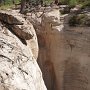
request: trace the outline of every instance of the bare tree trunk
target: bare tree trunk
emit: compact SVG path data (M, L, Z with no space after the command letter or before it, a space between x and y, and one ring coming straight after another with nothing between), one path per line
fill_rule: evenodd
M40 0L41 6L43 6L43 0Z
M15 4L15 0L12 0L12 3Z
M54 3L57 4L59 3L59 0L54 0Z
M21 6L20 13L24 13L26 5L26 0L21 0Z

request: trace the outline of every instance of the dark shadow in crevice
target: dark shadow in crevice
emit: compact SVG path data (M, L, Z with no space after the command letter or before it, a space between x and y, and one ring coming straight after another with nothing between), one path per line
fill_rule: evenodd
M16 35L23 44L27 45L27 43L25 39L18 36L12 29L11 27L10 29L10 25L8 26L7 24L7 28L15 35Z
M37 35L39 47L39 52L37 61L40 68L42 72L43 79L47 88L47 90L57 90L56 79L56 77L53 63L51 60L50 53L47 48L46 42L44 37L42 36L44 35L38 34Z
M9 29L8 30L16 36L17 36L20 41L24 44L27 45L27 43L25 39L20 37L13 31L11 27L12 27L14 26L7 23L3 22L0 23L4 24L5 27Z

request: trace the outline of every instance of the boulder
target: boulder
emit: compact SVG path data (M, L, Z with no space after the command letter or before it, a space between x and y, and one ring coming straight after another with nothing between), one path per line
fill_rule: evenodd
M13 23L13 25L11 25L12 21L8 22L9 18L6 22L1 23L0 24L0 90L47 90L42 77L42 73L37 63L38 49L37 37L34 29L32 24L27 22L27 19L25 22L24 18L22 18L24 20L24 24L23 28L22 25L16 25L16 23ZM32 32L33 37L31 38L27 38L29 37L27 36L32 34L28 32ZM14 11L17 15L20 14L18 13ZM25 35L26 33L25 32L29 33L26 35ZM18 17L20 17L21 19L22 15ZM22 36L25 36L23 39ZM7 17L9 16L7 15L6 15ZM1 15L0 17L1 19ZM14 18L16 18L15 16ZM2 20L0 21L2 22Z

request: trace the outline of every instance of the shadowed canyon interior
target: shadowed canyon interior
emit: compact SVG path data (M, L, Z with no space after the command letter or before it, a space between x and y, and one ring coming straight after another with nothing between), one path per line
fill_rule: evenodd
M54 9L50 11L45 13L42 17L38 18L34 17L34 15L30 16L28 16L26 20L25 20L24 16L20 14L16 11L0 12L0 22L1 20L0 27L0 90L90 90L90 69L89 71L90 65L90 27L72 27L68 26L68 23L69 15L61 15L58 9ZM3 17L5 14L7 18L3 19ZM17 22L12 22L15 21Z
M90 58L89 56L90 54L90 45L89 40L90 42L90 35L89 37L90 32L90 28L88 27L69 27L68 24L69 15L65 15L65 16L60 15L59 10L54 10L50 12L48 12L42 17L41 22L41 26L40 31L37 29L36 31L38 39L39 47L38 63L42 71L44 80L48 90L89 90L90 88L90 84L89 86L90 80L89 76L90 74L90 69L89 71L90 61L89 62ZM35 25L37 25L36 27L38 28L37 22Z

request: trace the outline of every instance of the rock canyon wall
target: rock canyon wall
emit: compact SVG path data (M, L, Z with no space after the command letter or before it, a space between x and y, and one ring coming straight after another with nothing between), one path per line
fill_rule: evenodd
M90 28L88 27L69 27L68 24L69 15L60 15L60 14L59 10L53 10L49 12L46 12L41 19L33 19L34 21L32 22L36 30L37 36L38 36L39 48L38 64L39 64L41 69L43 73L43 77L48 90L89 90L90 88L90 77L89 79L90 73L89 67L90 65L90 57L89 57L90 52L89 47L90 49L90 35L89 37L90 32Z
M42 74L40 69L36 61L38 54L38 48L37 37L34 29L32 24L27 20L26 21L23 17L23 15L19 14L18 11L14 11L14 10L12 11L0 11L0 90L47 90L45 84L44 86L44 82L42 78Z
M90 77L89 79L90 73L90 69L89 71L90 65L90 34L90 27L70 27L68 24L69 15L61 15L59 10L57 9L53 9L44 13L41 17L37 18L34 14L26 16L19 14L18 11L10 11L6 12L2 11L0 13L0 22L1 20L0 27L0 90L90 90ZM40 14L43 12L39 12L36 14ZM43 75L43 80L42 77L42 73ZM41 67L41 72L40 70Z

